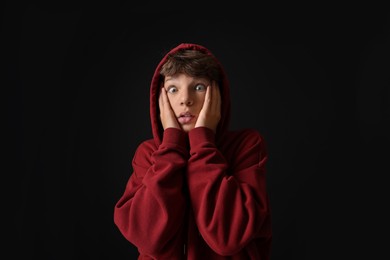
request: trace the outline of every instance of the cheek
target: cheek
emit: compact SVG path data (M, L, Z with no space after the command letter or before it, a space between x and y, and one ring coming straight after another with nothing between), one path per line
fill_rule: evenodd
M177 98L170 96L168 96L168 99L172 109L176 112L176 109L178 105L177 104L177 100L178 102Z
M197 98L196 102L196 106L197 112L201 112L200 111L202 108L204 103L205 97L205 96L203 93L201 96L200 94Z

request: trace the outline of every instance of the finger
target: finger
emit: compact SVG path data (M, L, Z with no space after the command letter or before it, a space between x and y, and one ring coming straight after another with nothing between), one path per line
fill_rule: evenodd
M218 109L220 105L220 95L218 86L215 81L213 81L212 86L213 91L212 102L212 111L214 112L218 111Z
M222 101L221 94L221 92L218 84L216 82L215 84L216 90L217 108L220 109Z
M163 87L160 91L159 98L159 104L160 110L162 110L163 102Z
M202 109L205 109L208 103L208 102L210 95L210 86L207 86L205 96L202 107Z
M167 94L165 88L162 88L162 97L163 103L166 107L166 105L170 105L169 100L167 96Z
M162 90L162 97L164 108L165 108L167 112L172 113L170 114L174 115L174 113L169 100L166 89L164 87Z

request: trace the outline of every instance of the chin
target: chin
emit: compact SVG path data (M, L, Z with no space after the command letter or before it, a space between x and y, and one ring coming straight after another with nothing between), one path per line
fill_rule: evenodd
M183 131L187 133L195 127L192 125L183 125L182 128Z

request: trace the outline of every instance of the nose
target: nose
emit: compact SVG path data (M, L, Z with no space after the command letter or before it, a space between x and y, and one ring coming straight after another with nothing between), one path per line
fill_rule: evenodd
M193 103L193 99L188 91L183 91L180 101L180 105L182 105L191 106Z

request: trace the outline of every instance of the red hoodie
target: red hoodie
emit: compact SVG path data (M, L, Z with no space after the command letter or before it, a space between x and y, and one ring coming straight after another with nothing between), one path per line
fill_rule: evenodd
M248 129L237 131L228 131L230 112L230 101L228 80L224 71L222 83L220 87L222 100L221 117L216 133L205 127L194 128L187 133L175 128L169 128L164 131L161 125L159 117L158 101L160 77L159 72L168 54L184 48L201 50L216 58L209 50L200 45L184 43L179 45L166 54L156 68L151 84L150 93L150 110L153 139L147 140L140 144L135 153L132 163L133 170L122 196L114 207L114 221L124 237L138 248L140 259L248 259L269 260L270 256L272 232L269 200L266 185L266 169L267 153L263 137L256 130Z

